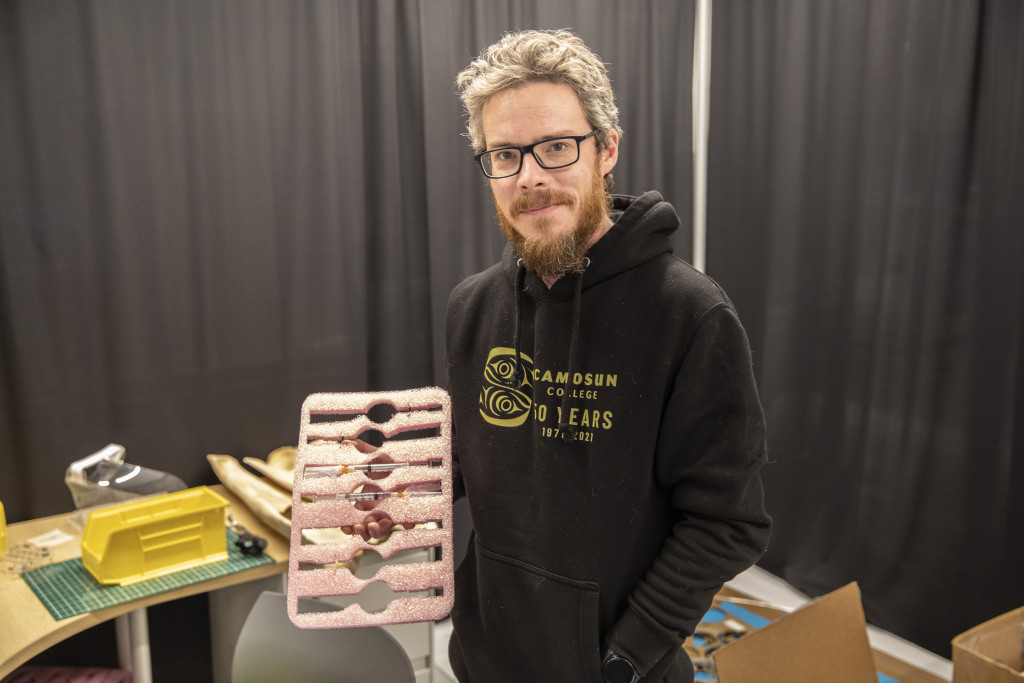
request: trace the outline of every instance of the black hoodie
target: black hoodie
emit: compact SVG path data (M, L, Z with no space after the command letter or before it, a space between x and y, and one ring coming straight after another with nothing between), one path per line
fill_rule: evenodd
M507 248L500 263L458 284L449 299L447 325L447 366L453 409L456 494L467 494L474 532L467 556L457 569L450 661L460 681L477 683L530 682L600 683L601 652L605 646L632 661L645 681L691 681L693 668L680 645L690 635L723 583L756 562L767 546L771 521L764 509L760 470L766 458L763 416L754 381L748 342L731 302L715 282L672 255L669 237L680 223L674 209L656 192L637 197L613 196L612 227L588 252L585 273L560 278L550 289Z

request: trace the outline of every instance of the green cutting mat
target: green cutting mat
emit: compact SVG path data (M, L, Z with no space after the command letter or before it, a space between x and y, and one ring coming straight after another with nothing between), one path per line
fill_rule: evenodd
M191 568L125 586L100 584L85 567L79 558L36 568L22 575L23 578L54 618L59 620L113 606L273 562L272 558L265 554L258 556L247 556L242 554L235 544L238 537L233 530L226 528L228 559Z

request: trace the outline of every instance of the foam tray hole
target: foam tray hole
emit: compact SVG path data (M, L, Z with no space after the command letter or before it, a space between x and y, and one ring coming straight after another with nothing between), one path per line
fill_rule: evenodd
M368 584L358 595L320 595L318 602L322 605L333 607L340 611L353 605L359 605L367 614L375 614L383 612L395 600L422 597L436 597L444 593L441 587L420 591L393 591L384 581L375 581ZM298 614L321 612L326 610L306 606L301 600L298 606Z
M441 555L441 546L428 547L424 548L416 548L399 552L386 559L379 553L372 549L364 550L362 554L352 561L323 564L304 562L299 562L299 571L305 571L328 569L346 569L357 578L363 580L371 580L375 578L382 568L386 566L427 562L439 562ZM428 555L424 552L433 550L432 554Z

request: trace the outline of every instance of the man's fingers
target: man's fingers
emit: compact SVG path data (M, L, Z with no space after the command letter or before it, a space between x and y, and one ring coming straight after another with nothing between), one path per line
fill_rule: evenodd
M340 527L343 532L350 535L358 535L364 540L370 540L370 535L368 530L364 524L355 524L350 526L344 526Z
M382 513L378 511L370 514L365 517L362 523L342 526L340 527L343 532L352 535L359 535L363 540L378 539L387 537L394 525L394 521L386 513Z

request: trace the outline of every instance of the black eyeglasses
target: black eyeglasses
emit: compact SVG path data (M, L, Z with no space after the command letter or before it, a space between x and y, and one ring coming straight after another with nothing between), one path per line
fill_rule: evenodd
M543 140L532 144L519 147L508 147L484 151L474 156L485 176L491 179L499 179L516 175L520 172L525 154L530 153L542 168L555 169L572 165L580 159L580 143L597 134L598 130L593 130L589 133L581 136L567 136Z

